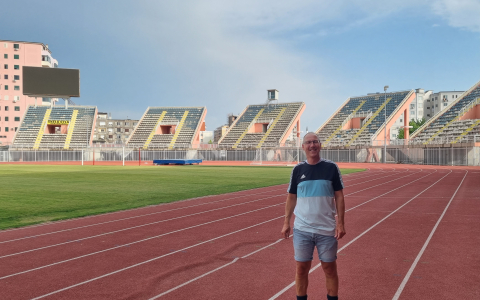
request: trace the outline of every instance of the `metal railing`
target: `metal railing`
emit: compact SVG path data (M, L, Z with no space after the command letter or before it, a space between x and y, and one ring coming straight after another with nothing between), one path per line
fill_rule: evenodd
M292 164L307 159L302 149L298 147L285 147L238 150L228 149L202 149L150 150L124 148L90 148L78 150L15 150L0 151L0 162L108 162L116 162L120 165L125 162L151 162L156 159L202 159L206 161L249 161L253 164ZM422 147L390 146L386 152L386 163L393 163L464 166L480 166L480 147L471 146L467 147ZM365 148L337 149L321 149L321 157L337 162L383 162L383 147L363 147Z

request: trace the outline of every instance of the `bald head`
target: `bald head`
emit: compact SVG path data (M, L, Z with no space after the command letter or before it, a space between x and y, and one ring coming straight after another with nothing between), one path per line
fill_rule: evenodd
M302 143L305 143L306 139L312 136L316 137L316 138L320 144L320 141L317 135L313 132L308 132L304 135Z

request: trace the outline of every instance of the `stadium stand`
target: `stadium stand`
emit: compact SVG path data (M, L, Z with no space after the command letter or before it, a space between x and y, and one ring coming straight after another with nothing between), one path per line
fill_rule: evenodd
M96 118L97 111L96 107L82 106L57 107L45 106L29 106L25 114L20 127L16 133L12 147L15 148L30 148L35 150L42 149L68 149L83 148L91 144L93 124Z
M384 139L382 133L387 123L387 132L389 129L388 125L396 120L404 111L408 111L406 108L414 97L414 91L410 90L383 94L383 93L370 94L366 96L354 97L348 99L316 132L322 142L322 146L338 147L342 146L371 145L372 140L379 138ZM385 108L387 118L385 121Z
M292 103L284 103L265 105L248 105L245 109L230 127L226 134L218 141L219 147L230 148L249 148L276 147L284 144L289 135L292 131L294 127L300 128L300 118L305 108L305 102L296 102Z
M134 131L128 140L127 145L137 148L149 149L150 148L166 148L170 149L177 148L197 148L199 145L199 132L205 130L205 123L204 121L207 111L206 107L148 107Z
M480 142L480 82L477 82L474 86L464 93L455 101L449 104L447 108L441 111L413 133L411 137L415 143L427 145L428 144L435 144L462 143L473 142L475 136L478 136L477 142Z
M417 130L413 136L415 142L425 144L432 144L461 143L472 142L476 136L480 135L479 121L480 117L480 83L478 83L462 95L459 99L452 103L443 111L429 120L426 124Z

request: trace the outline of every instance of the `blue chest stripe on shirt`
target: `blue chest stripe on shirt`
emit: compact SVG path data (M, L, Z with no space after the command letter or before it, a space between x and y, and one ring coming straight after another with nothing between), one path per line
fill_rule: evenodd
M308 180L299 183L297 190L297 196L301 198L304 197L320 197L324 196L329 197L334 197L334 191L332 187L332 182L328 180Z

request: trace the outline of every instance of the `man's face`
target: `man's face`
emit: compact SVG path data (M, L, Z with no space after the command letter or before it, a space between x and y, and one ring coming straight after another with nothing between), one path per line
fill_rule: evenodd
M319 153L321 148L321 144L320 144L317 136L313 134L308 134L304 139L304 141L302 145L302 148L305 152L307 157L313 158L318 157L319 157Z

